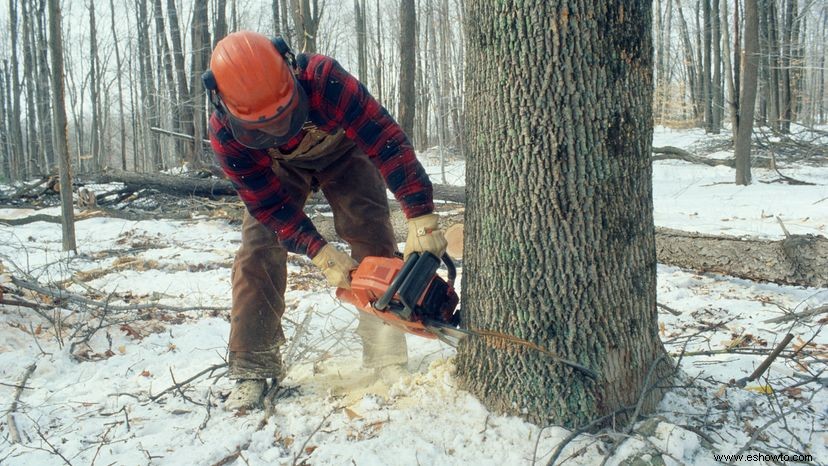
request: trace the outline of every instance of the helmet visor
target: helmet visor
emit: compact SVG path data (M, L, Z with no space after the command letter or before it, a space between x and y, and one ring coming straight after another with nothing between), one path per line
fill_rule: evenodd
M285 144L299 132L307 119L308 113L307 95L297 81L294 88L295 92L290 103L273 117L264 120L254 121L241 120L228 111L226 111L228 125L234 137L238 142L246 147L254 149L264 149Z

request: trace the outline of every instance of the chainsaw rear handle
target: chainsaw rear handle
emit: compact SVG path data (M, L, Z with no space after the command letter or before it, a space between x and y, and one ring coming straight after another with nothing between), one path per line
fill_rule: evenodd
M400 271L392 281L385 293L372 305L377 310L383 311L387 309L389 304L399 289L402 284L416 264L420 256L420 253L411 253ZM452 260L448 254L444 253L441 258L443 262L446 266L448 271L448 280L449 286L453 286L454 281L456 277L456 268ZM424 254L432 254L427 252Z

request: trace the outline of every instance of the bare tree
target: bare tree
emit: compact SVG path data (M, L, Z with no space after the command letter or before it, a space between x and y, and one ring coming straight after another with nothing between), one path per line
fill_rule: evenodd
M51 78L53 113L54 122L53 127L53 142L57 155L59 165L62 221L62 245L64 251L76 251L76 246L74 224L71 165L68 148L67 133L67 121L65 107L63 72L63 43L61 26L62 20L59 0L49 0L49 10L51 14L49 22L50 48L50 54L52 63Z
M46 0L38 0L38 9L35 17L36 27L32 29L36 36L35 60L37 64L36 94L37 98L38 120L41 126L40 130L46 134L52 134L52 124L50 94L50 75L48 61L48 50L46 34L47 25L46 8ZM42 140L42 157L45 170L50 173L55 162L51 138L47 137Z
M359 78L367 87L368 83L367 60L367 36L366 9L365 0L354 0L354 9L356 36L356 42L358 62L358 72Z
M11 108L13 113L9 124L12 135L12 142L11 147L12 151L10 172L13 179L17 179L28 176L25 167L26 152L24 142L20 115L23 115L21 101L22 93L20 79L20 61L18 57L19 38L18 17L18 0L9 0L9 23L11 42L11 60L9 70L11 79L9 83L12 97Z
M735 148L736 174L736 184L741 185L750 184L751 180L750 164L751 140L753 125L753 120L758 77L758 58L759 48L758 29L759 25L757 0L745 0L744 6L745 21L744 49L741 57L742 69L738 125Z
M100 65L98 55L98 48L95 6L95 0L89 2L88 10L89 14L90 39L90 66L89 70L90 82L90 92L92 111L91 142L92 170L99 171L102 166L101 159L101 122L100 111L101 107L100 100Z
M172 49L174 71L176 78L179 109L178 113L179 123L179 129L186 134L194 134L194 124L192 103L194 96L191 96L186 73L182 42L178 16L175 0L167 0L167 9ZM193 161L195 152L193 144L187 144L182 147L182 156L184 160ZM196 87L193 92L198 95L200 87Z
M138 34L136 51L140 63L139 70L144 116L140 119L143 135L149 142L145 150L149 151L149 163L143 166L149 165L152 171L158 171L162 169L162 163L160 141L158 135L148 130L147 126L152 127L158 126L159 118L159 108L156 87L153 77L153 70L151 56L151 48L149 37L149 31L150 27L147 8L147 0L137 0L137 23Z
M120 138L120 150L121 170L127 170L126 131L123 92L122 73L123 69L118 37L116 30L115 11L114 0L110 0L110 20L111 32L113 39L116 58L116 74L118 93L119 116L120 128L119 134Z
M415 87L417 35L416 26L416 9L415 0L401 0L400 5L400 72L399 76L400 96L397 116L401 126L410 139L413 135L414 120L416 109L416 102Z
M200 86L201 74L208 68L211 50L209 29L208 4L207 0L195 0L191 34L193 47L191 66L191 80L190 87L193 93L192 99L193 105L193 120L194 126L193 137L193 167L197 169L203 158L203 146L202 141L206 134L206 118L205 97Z
M324 10L320 5L318 0L290 0L296 35L296 46L301 51L311 53L316 53L317 49L317 37L318 29Z

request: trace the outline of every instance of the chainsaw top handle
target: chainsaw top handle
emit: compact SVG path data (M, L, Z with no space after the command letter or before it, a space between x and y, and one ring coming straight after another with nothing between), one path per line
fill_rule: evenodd
M386 309L398 290L415 266L421 255L434 255L429 252L411 253L400 271L395 277L385 292L374 304L374 308L381 311ZM448 271L448 282L449 286L453 286L454 281L456 277L456 268L452 260L448 254L444 253L441 258L443 262L446 266Z

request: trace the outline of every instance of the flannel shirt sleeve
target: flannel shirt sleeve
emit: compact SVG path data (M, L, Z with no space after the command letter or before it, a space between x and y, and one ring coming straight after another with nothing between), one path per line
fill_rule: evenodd
M290 196L281 186L280 180L271 168L272 160L266 151L247 148L234 139L215 112L210 119L210 140L212 148L220 165L236 189L251 215L261 223L275 232L280 242L288 251L314 257L326 242L317 231L310 220L301 209L297 209L290 201Z
M432 185L427 174L415 155L412 145L400 126L368 91L362 83L349 73L335 60L324 56L314 67L314 91L311 96L311 106L318 109L324 116L344 129L347 137L353 140L378 168L388 187L400 204L407 218L411 218L430 213L434 211Z

